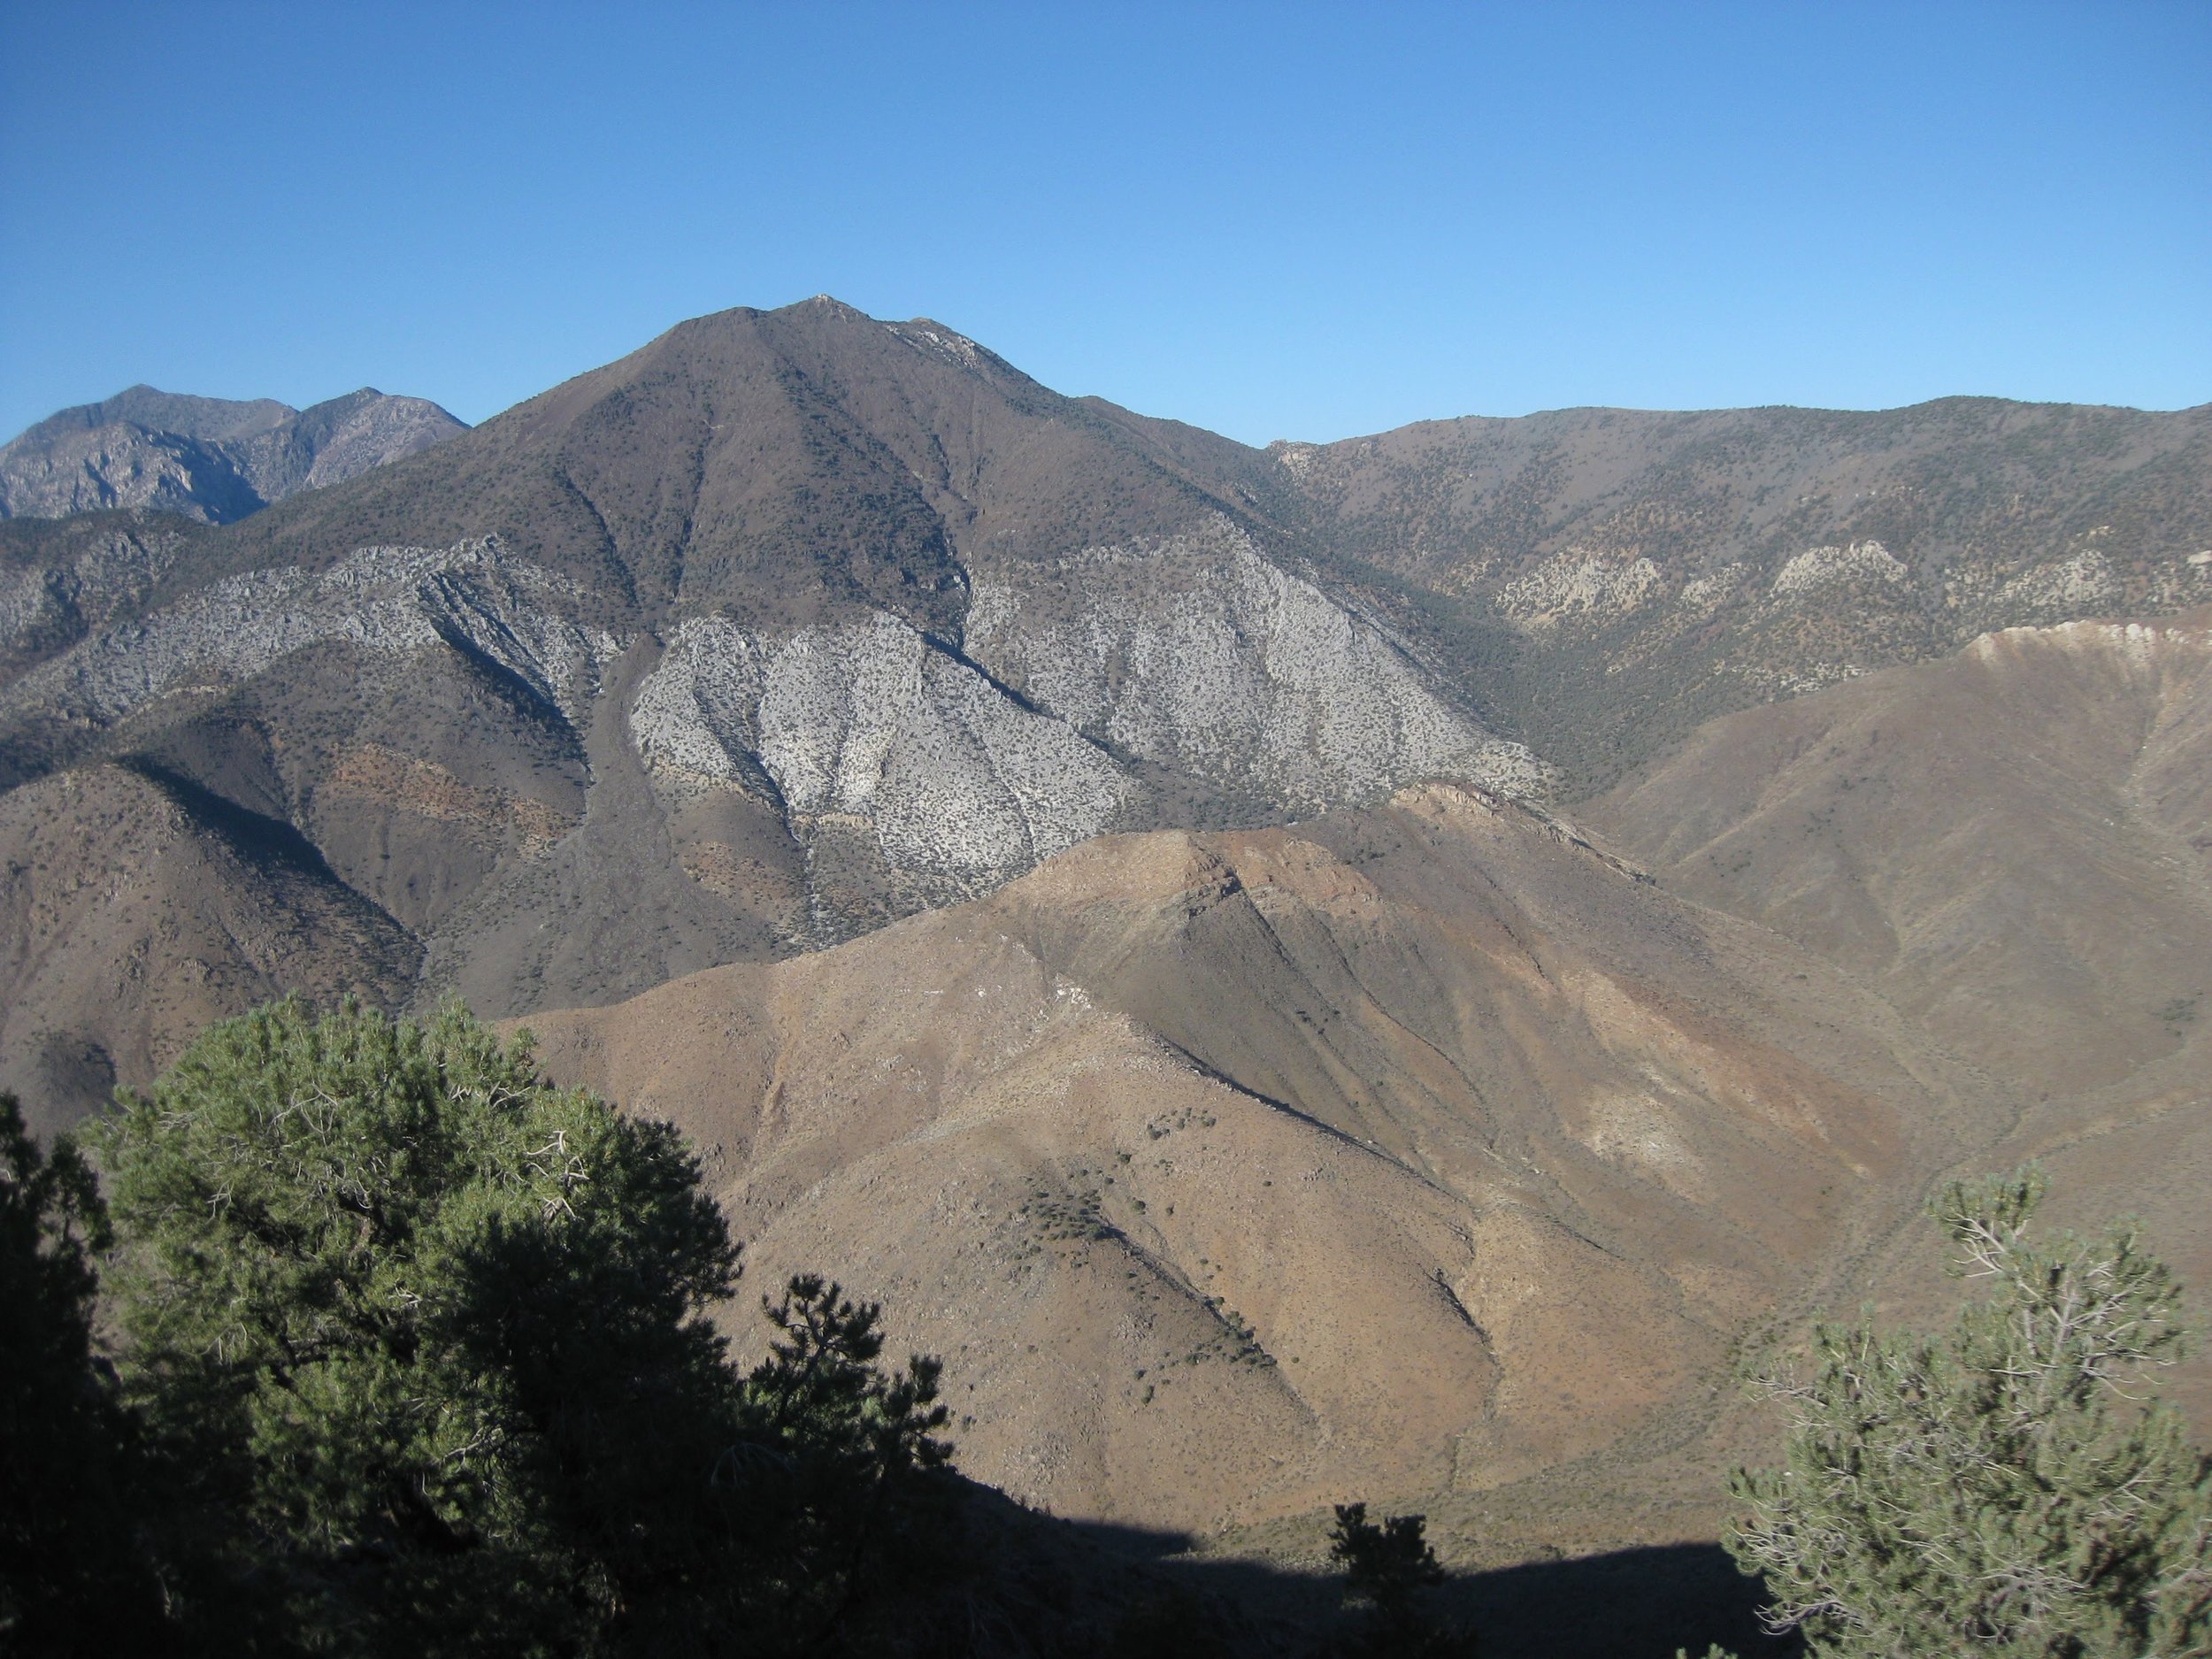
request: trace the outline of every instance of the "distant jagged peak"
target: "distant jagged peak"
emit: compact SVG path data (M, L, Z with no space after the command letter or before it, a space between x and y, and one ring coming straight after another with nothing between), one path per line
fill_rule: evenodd
M238 401L166 393L142 382L100 402L62 410L0 448L0 517L58 518L88 511L151 508L214 524L232 522L300 490L334 483L440 442L468 428L448 411L426 399L388 396L369 386L302 410L273 399Z
M468 426L430 399L385 393L369 385L301 409L275 399L236 400L166 392L142 381L103 400L65 408L29 426L0 449L0 456L66 434L125 425L211 444L247 441L295 424L334 426L365 411L385 409L419 418L430 417L458 432Z

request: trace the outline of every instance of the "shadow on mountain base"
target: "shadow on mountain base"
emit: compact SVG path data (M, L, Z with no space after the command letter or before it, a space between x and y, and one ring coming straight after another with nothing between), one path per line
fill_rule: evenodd
M1678 1648L1699 1659L1715 1641L1743 1659L1793 1659L1803 1651L1798 1640L1770 1638L1759 1625L1760 1586L1740 1575L1718 1544L1693 1543L1640 1548L1453 1575L1430 1599L1431 1615L1473 1638L1464 1651L1490 1659L1672 1659ZM1059 1536L1060 1568L1087 1582L1067 1601L1048 1592L1085 1633L1063 1651L1198 1659L1246 1655L1302 1659L1345 1651L1356 1623L1341 1609L1340 1579L1328 1573L1289 1570L1256 1560L1191 1553L1192 1540L1178 1534L1118 1525L1059 1521L1044 1524Z
M1479 1635L1486 1659L1505 1659L1509 1655L1556 1655L1558 1659L1670 1659L1680 1648L1699 1659L1714 1641L1745 1659L1777 1659L1802 1653L1795 1637L1781 1641L1764 1633L1755 1615L1763 1598L1758 1581L1743 1577L1718 1544L1678 1544L1627 1549L1592 1556L1532 1563L1455 1578L1447 1590L1455 1611Z

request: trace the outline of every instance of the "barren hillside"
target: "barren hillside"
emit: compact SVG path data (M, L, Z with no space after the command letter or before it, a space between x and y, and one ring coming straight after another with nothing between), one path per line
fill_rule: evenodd
M966 1410L964 1467L1055 1511L1204 1527L1300 1512L1358 1490L1394 1496L1492 1486L1624 1443L1702 1400L1709 1378L1748 1323L1828 1292L1912 1204L1920 1172L1989 1136L1989 1103L1873 996L1773 934L1675 899L1549 819L1507 802L1438 785L1293 830L1107 838L1064 854L995 895L790 963L710 971L615 1008L535 1018L549 1069L680 1123L703 1146L759 1279L811 1263L891 1306L900 1340L946 1354Z
M1939 1042L1992 1079L2011 1113L2004 1134L1977 1158L1996 1167L2034 1155L2051 1168L2060 1217L2078 1221L2136 1212L2201 1295L2212 1287L2212 618L2202 611L2161 623L2076 623L1985 634L1956 656L1714 722L1672 756L1586 810L1670 888L1760 922L1856 974ZM2200 1417L2212 1416L2212 1372L2200 1365L2186 1393ZM1894 1294L1926 1265L1918 1251L1897 1266Z
M2200 625L2010 630L1946 658L1727 718L1589 812L1597 842L1543 810L1441 785L1285 830L1102 838L992 895L795 962L702 973L611 1010L537 1017L550 1069L680 1123L703 1144L760 1278L814 1263L893 1308L900 1339L949 1358L970 1468L1059 1512L1220 1528L1278 1554L1312 1548L1312 1510L1352 1494L1419 1499L1471 1560L1512 1540L1614 1544L1697 1535L1716 1523L1725 1463L1760 1443L1726 1381L1734 1355L1869 1295L1924 1316L1947 1297L1916 1206L1942 1171L2044 1156L2060 1184L2062 1219L2136 1210L2194 1283L2212 1283L2201 1202L2212 1105L2193 978L2212 957L2201 803L2208 660ZM2202 1368L2182 1379L2184 1401L2205 1408Z

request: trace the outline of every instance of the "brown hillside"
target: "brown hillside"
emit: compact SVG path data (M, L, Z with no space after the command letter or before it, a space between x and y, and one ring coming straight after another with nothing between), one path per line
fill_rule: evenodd
M2200 1296L2212 1286L2212 618L2200 612L2167 623L2079 623L1989 634L1949 660L1871 675L1842 687L1714 722L1673 755L1586 810L1673 889L1768 926L1858 974L1901 1011L1997 1081L2017 1118L1977 1160L1993 1168L2034 1155L2052 1168L2062 1218L2137 1212ZM2200 1368L2185 1393L2195 1409L2212 1417L2212 1377ZM1909 1283L1924 1256L1896 1269Z
M5 918L6 952L0 964L0 1084L23 1095L34 1132L51 1133L105 1100L119 1080L112 1056L129 1056L142 1067L165 1065L210 1021L294 990L325 1002L350 991L380 1003L393 1000L416 971L415 949L403 931L342 884L290 828L256 818L175 780L113 766L65 773L0 796L0 915Z
M947 1356L970 1471L1056 1511L1203 1527L1301 1512L1333 1498L1489 1487L1705 1413L1706 1382L1748 1322L1823 1292L1893 1225L1924 1169L1955 1155L1980 1109L1881 1004L1776 936L1675 900L1544 817L1441 785L1293 830L1104 839L1062 856L996 895L791 963L712 970L613 1009L537 1018L548 1068L681 1124L702 1145L760 1286L807 1263L888 1303L897 1340Z

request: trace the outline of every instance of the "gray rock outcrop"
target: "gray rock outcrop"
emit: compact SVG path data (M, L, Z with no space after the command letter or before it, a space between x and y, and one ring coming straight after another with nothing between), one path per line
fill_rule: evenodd
M1242 533L1227 525L1162 545L1110 549L973 583L964 659L890 614L772 636L718 615L682 623L628 711L631 741L672 804L709 789L731 789L777 810L803 847L827 832L864 832L896 881L918 892L983 892L1094 833L1176 822L1163 787L1210 794L1231 815L1269 818L1378 800L1414 780L1452 776L1517 795L1541 792L1548 779L1540 761L1448 704L1382 630L1266 559Z
M664 783L733 787L777 805L803 845L826 817L864 821L893 870L992 886L1108 827L1134 786L1113 758L1061 721L1024 708L986 678L897 618L880 612L864 621L833 627L809 627L772 641L718 617L683 626L629 712L637 749Z
M216 524L231 523L302 489L325 487L413 453L468 429L433 402L364 389L298 411L272 399L239 402L173 396L141 385L101 403L65 410L33 426L0 449L0 517L55 518L88 511L146 507Z
M243 682L291 655L319 645L345 643L392 657L443 646L476 657L503 672L567 720L579 720L598 689L596 671L621 648L612 633L587 626L565 613L582 597L572 583L507 555L495 540L445 549L366 547L321 572L284 567L230 577L139 620L98 633L22 676L0 694L0 716L54 718L106 726L188 681Z
M1157 543L1105 548L975 583L965 641L970 655L1035 704L1117 752L1201 778L1224 789L1298 813L1379 799L1406 783L1428 777L1455 777L1515 795L1543 793L1548 771L1524 745L1502 741L1440 697L1431 680L1382 628L1266 558L1242 531L1220 519L1200 534Z

